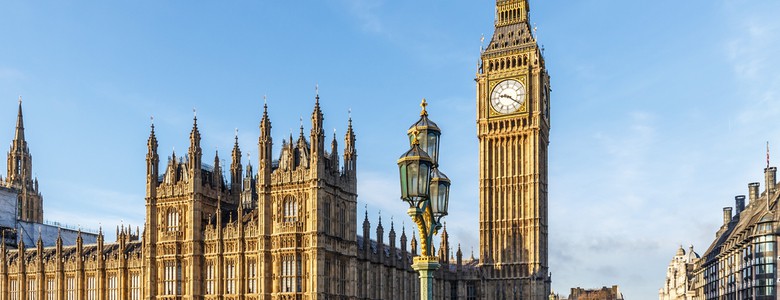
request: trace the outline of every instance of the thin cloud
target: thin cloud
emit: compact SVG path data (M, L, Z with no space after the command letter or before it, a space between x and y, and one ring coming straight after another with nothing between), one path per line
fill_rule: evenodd
M343 3L351 15L352 15L357 19L362 30L368 32L378 34L385 33L385 28L376 11L381 8L383 1L379 0L345 0Z
M0 67L0 80L21 80L26 78L26 75L21 71L13 68L5 67Z

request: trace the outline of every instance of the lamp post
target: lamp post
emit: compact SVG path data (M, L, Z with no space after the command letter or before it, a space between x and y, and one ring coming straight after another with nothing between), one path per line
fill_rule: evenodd
M439 268L438 260L433 254L431 250L432 239L441 227L441 218L447 215L449 196L450 180L438 168L439 146L441 131L435 123L429 120L426 108L427 104L424 98L421 103L422 109L419 121L410 127L408 134L411 148L398 159L401 190L401 199L409 204L408 214L417 226L420 233L421 243L421 255L414 258L412 268L420 273L420 286L421 300L433 299L433 272Z

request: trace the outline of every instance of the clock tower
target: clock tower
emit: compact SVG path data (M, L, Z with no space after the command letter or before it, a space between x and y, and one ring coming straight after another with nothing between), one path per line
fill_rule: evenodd
M496 0L495 30L490 42L481 54L481 62L477 77L477 121L480 150L480 261L485 280L483 299L545 299L550 293L550 283L548 259L548 186L547 153L550 123L549 108L549 78L542 53L534 35L529 20L529 0Z

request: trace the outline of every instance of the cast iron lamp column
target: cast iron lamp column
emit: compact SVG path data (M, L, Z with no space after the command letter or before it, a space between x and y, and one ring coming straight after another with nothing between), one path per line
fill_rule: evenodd
M436 124L427 119L426 102L423 98L421 116L420 120L411 127L408 133L410 139L411 147L398 161L401 187L401 199L409 204L410 208L407 212L417 226L421 236L421 255L414 258L412 268L420 273L420 292L422 300L433 299L433 272L439 268L438 258L434 256L431 250L432 239L441 227L441 218L447 214L450 181L445 174L438 170L438 152L441 132Z

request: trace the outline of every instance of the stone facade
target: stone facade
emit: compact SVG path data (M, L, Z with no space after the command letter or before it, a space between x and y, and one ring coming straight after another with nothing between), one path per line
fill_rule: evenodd
M201 137L196 117L193 122L188 151L184 158L172 153L164 166L160 165L153 124L148 141L147 170L146 222L143 229L117 228L117 241L107 244L101 231L93 241L79 231L73 246L67 246L67 236L60 231L50 247L40 235L35 245L20 241L17 250L4 246L0 250L0 300L69 299L415 299L419 293L419 276L411 267L411 261L417 254L417 239L408 240L405 230L400 233L400 244L392 221L387 235L380 220L375 229L375 240L371 240L373 230L366 214L362 227L363 235L357 235L356 196L357 168L356 138L349 120L341 156L335 136L326 151L322 126L323 116L316 97L310 134L306 136L302 127L299 137L282 140L281 153L274 157L272 150L271 124L266 105L260 123L261 135L258 142L257 172L251 163L244 165L237 138L232 150L230 168L224 173L217 153L212 164L202 163ZM455 258L450 258L451 249L446 227L443 231L438 258L443 267L436 273L436 293L449 299L477 299L482 285L475 258L464 261L459 247Z
M477 110L480 163L480 267L485 277L485 299L501 299L519 297L523 299L544 299L551 293L548 257L548 184L547 153L550 125L549 104L550 79L541 50L536 41L529 19L529 3L524 0L498 0L494 35L481 56L481 67L477 75Z
M659 291L659 300L691 300L695 297L695 292L693 288L693 282L695 278L694 271L695 265L701 257L695 252L692 245L687 253L681 245L676 254L668 266L665 284Z
M7 174L5 180L0 180L5 187L16 190L18 199L16 207L18 211L18 219L22 221L41 223L43 222L43 198L38 189L38 180L32 176L32 158L24 134L24 130L21 97L19 103L17 120L14 138L8 153L7 167Z
M59 242L67 246L76 244L77 236L87 243L95 243L98 235L92 232L82 232L80 228L71 227L58 222L44 222L42 197L39 191L38 179L32 177L32 159L25 136L23 121L22 104L20 97L14 137L7 158L7 175L5 179L0 178L0 232L2 236L2 243L11 248L17 248L20 244L32 246L39 242L45 247L53 247Z
M613 285L611 288L605 287L600 288L602 289L594 289L572 288L568 300L623 300L624 298L617 285Z
M66 299L103 300L128 299L256 299L271 300L326 299L417 299L419 295L419 274L411 269L411 261L417 254L417 241L413 234L409 242L403 229L398 242L392 220L387 236L380 220L373 231L366 215L362 225L362 236L357 233L357 160L356 139L350 118L341 150L335 136L328 142L323 131L323 118L317 94L311 115L311 130L282 140L281 152L275 155L267 105L261 117L256 166L243 163L237 139L230 154L231 164L223 167L217 153L211 165L203 161L200 130L194 117L187 153L179 157L174 152L161 164L153 125L148 139L146 161L146 215L143 229L117 228L117 241L108 244L100 232L95 243L87 243L80 234L74 246L64 245L60 235L52 248L39 241L32 248L21 243L18 250L0 248L0 300ZM531 31L527 0L497 0L496 30L488 47L483 51L477 76L478 136L480 143L480 259L464 259L460 246L454 254L445 225L437 257L441 268L435 272L434 291L435 299L544 299L551 295L547 245L547 147L549 139L549 78L540 49ZM14 168L29 155L25 144L19 143L8 165ZM37 182L24 182L37 193Z

